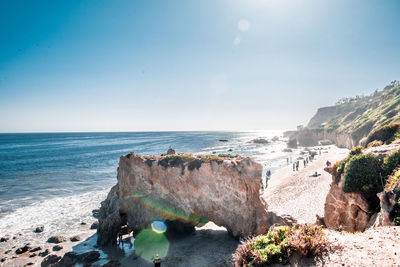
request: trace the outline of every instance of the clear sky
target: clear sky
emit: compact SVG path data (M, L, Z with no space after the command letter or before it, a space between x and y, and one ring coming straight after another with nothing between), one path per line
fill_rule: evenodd
M203 0L199 1L179 0L140 0L44 1L0 0L0 132L49 131L126 131L167 130L223 130L284 129L293 128L298 124L306 124L319 107L330 105L342 97L369 93L400 77L400 0Z

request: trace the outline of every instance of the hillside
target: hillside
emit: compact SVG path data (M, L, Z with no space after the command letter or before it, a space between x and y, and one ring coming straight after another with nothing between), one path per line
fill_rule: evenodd
M351 147L359 144L362 139L378 128L393 122L400 122L400 86L399 82L395 81L385 87L382 91L378 91L368 96L358 97L347 99L343 99L333 106L320 108L308 123L307 128L315 133L317 139L328 139L340 146L351 148Z

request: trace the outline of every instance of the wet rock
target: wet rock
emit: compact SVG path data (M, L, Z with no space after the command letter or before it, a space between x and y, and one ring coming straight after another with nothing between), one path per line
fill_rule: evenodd
M76 235L78 236L74 236L70 238L70 241L73 242L77 242L81 240L80 236Z
M97 251L89 251L91 252L82 253L84 254L79 254L77 258L78 260L78 262L85 263L90 263L96 261L100 258L100 253Z
M100 210L99 209L96 209L92 210L92 216L97 219L99 218L100 214Z
M58 266L72 266L76 264L76 263L80 263L84 266L88 265L100 259L100 253L97 251L91 251L82 254L78 254L74 252L70 252L66 253L60 261Z
M36 253L33 253L29 254L29 256L30 258L35 257L38 255Z
M86 225L88 223L84 222L79 223L82 225Z
M29 246L29 244L26 244L22 247L18 248L15 252L17 254L22 254L26 252L30 249L31 249Z
M1 262L5 262L6 259L5 258L1 258L0 261Z
M35 264L32 262L30 262L26 264L26 266L30 266Z
M52 250L55 251L59 251L63 249L63 247L59 245L57 245L53 247Z
M66 241L66 238L62 236L54 236L50 237L47 241L49 243L54 243L56 244L61 243Z
M12 251L10 250L8 250L3 253L5 254L7 254Z
M120 267L121 265L119 261L115 260L112 260L107 263L101 266L104 267Z
M94 222L90 227L90 229L97 229L99 224L98 222Z
M0 243L2 242L6 242L10 239L7 237L1 237L0 239Z
M171 148L169 148L167 152L167 155L176 154L175 150Z
M61 256L59 256L52 254L53 255L49 255L45 258L44 259L41 263L41 267L53 267L57 266L56 263L57 263L61 260Z
M36 252L41 250L41 247L34 247L36 248L33 248L29 251L32 252Z
M33 231L36 233L40 233L44 231L44 226L40 226L36 227L37 228Z
M48 255L49 254L49 250L47 248L45 251L41 252L38 254L40 257L44 257Z

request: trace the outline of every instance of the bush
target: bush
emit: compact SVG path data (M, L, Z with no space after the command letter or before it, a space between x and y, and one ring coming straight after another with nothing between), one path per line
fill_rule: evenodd
M400 149L399 149L387 155L386 156L383 161L383 165L382 165L384 172L385 176L388 176L392 174L394 170L400 163Z
M286 226L280 226L268 231L267 235L260 235L256 237L246 240L241 244L238 247L236 251L233 256L235 262L235 266L265 266L266 264L279 263L283 263L287 258L287 253L286 249L288 240L286 235L290 228Z
M324 234L322 226L312 225L294 225L288 234L288 238L289 254L294 252L298 253L302 257L310 257L318 255L322 253L326 249L329 244Z
M389 191L393 189L397 182L398 181L400 180L400 169L398 169L387 179L385 187L386 191Z
M367 145L368 148L373 147L375 147L383 145L383 142L379 140L379 141L377 140L375 140L371 142Z
M355 147L350 151L348 156L344 159L343 160L338 162L334 164L335 174L337 174L338 175L343 173L347 162L354 156L359 155L362 153L362 147L358 146L356 147Z
M349 161L346 163L344 171L344 180L343 191L348 192L370 193L373 191L381 191L382 187L380 179L380 171L379 160L374 156L370 154L364 154L351 157Z
M276 263L286 263L292 253L297 253L302 257L306 257L319 255L326 249L329 244L325 237L322 226L310 225L296 225L291 228L287 226L280 226L268 231L267 235L260 235L256 237L248 239L239 245L236 251L233 255L234 262L236 267L243 266L247 267L252 266L258 267Z
M381 127L374 131L368 136L366 144L368 144L374 140L381 141L384 143L389 144L396 139L396 133L400 133L400 123L392 123Z

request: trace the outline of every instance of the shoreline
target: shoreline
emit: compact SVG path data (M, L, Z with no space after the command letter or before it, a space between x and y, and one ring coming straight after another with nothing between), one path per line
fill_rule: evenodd
M309 148L312 150L321 151L321 155L317 154L312 162L309 162L304 169L302 161L298 171L293 171L292 164L282 168L272 174L267 187L263 193L263 197L266 201L268 205L268 210L276 212L279 215L289 215L296 219L300 223L315 223L316 219L316 215L323 217L325 199L330 187L332 176L323 170L328 159L332 165L336 162L341 160L346 157L349 150L338 148L333 145L329 146L321 146ZM321 175L317 177L310 177L316 172Z
M228 266L230 262L232 253L235 251L239 242L230 236L225 228L216 225L211 222L201 227L196 227L196 231L193 234L184 236L170 236L170 249L167 256L163 260L164 266L186 266L186 259L190 259L191 266L204 266L208 264L212 264L216 266ZM85 230L80 233L81 241L77 242L72 242L68 241L60 243L63 249L55 252L51 249L57 244L50 244L43 242L39 245L43 250L48 249L50 254L61 256L70 251L76 251L79 253L95 250L100 252L100 261L96 262L97 267L110 261L108 260L120 262L121 266L133 266L137 265L146 266L152 266L152 264L136 256L131 247L118 247L97 249L96 242L97 237L96 230L90 230L90 225L84 225ZM318 156L306 169L302 168L297 172L293 173L291 165L280 168L271 177L268 188L264 192L263 197L267 199L268 209L277 212L279 214L288 214L276 209L277 206L282 206L282 198L287 197L287 191L298 183L299 181L293 178L304 175L317 167L319 172L325 165L325 154ZM6 256L8 260L1 266L15 266L15 264L23 266L28 263L32 262L34 266L39 266L44 257L37 256L29 259L29 251L15 258L11 258L15 255L15 251L18 247L14 247L8 254L4 254L5 250L1 248L4 243L0 243L0 259ZM330 153L338 148L329 148L326 154L330 156L337 155L345 155L347 150L344 149L341 154ZM327 174L329 179L323 179L328 185L328 190L331 177ZM303 177L302 181L306 183L310 181ZM275 199L271 198L272 195L279 196ZM286 177L282 180L278 177ZM318 178L313 179L318 182ZM269 198L267 194L272 194ZM13 240L9 240L9 242L13 243ZM278 201L276 204L272 201ZM303 195L305 191L301 191ZM299 219L299 223L303 222ZM326 193L324 197L325 201ZM304 207L310 207L306 205Z

